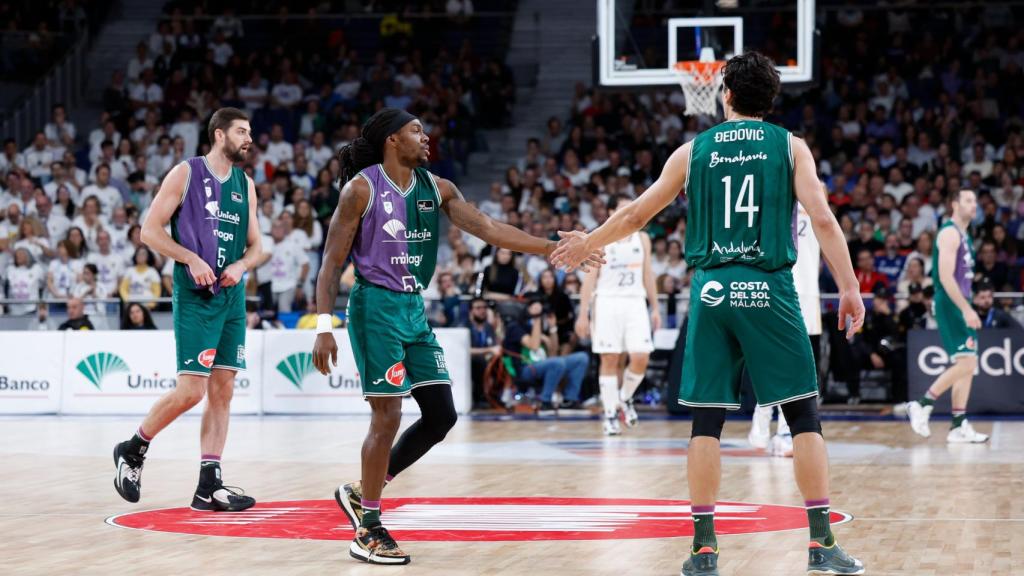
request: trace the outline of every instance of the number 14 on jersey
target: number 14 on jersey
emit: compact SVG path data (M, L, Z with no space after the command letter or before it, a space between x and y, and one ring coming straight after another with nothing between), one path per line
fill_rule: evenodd
M760 210L754 203L754 175L750 174L744 176L736 202L735 207L732 206L732 176L725 176L720 180L724 183L725 191L725 205L724 228L728 229L732 227L732 212L739 214L747 213L747 227L754 227L755 214Z

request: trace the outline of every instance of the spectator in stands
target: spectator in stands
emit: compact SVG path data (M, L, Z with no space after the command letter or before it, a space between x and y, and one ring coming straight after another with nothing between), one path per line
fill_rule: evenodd
M47 291L47 297L65 300L71 297L71 292L81 272L83 263L81 259L73 260L70 255L69 244L66 240L61 240L57 246L57 257L49 262L46 281Z
M916 258L921 260L924 264L924 271L925 275L930 275L932 267L932 254L934 243L934 237L931 232L925 231L918 236L915 244L915 248L907 257L907 263Z
M483 375L487 365L493 358L500 355L502 351L498 335L498 317L483 298L476 297L471 300L468 318L464 325L470 332L470 354L474 404L482 401L484 397L483 390Z
M97 282L97 292L101 298L117 297L121 278L125 268L122 255L113 252L110 234L101 229L96 236L97 251L88 253L86 261L96 266L98 271Z
M997 261L997 257L995 244L991 241L983 241L978 252L978 259L975 268L975 279L980 280L984 282L991 287L996 286L1001 287L1007 284L1009 277L1009 269L1005 263Z
M138 302L129 302L126 307L121 319L120 330L156 330L157 328L148 309Z
M104 227L104 220L101 214L100 202L95 195L88 195L82 204L80 214L72 220L72 227L69 231L77 229L78 233L82 235L88 252L93 252L97 250L97 238L99 233ZM86 250L79 250L84 257Z
M529 294L528 298L541 300L545 308L554 315L558 329L557 334L558 341L557 348L560 355L567 355L575 349L576 339L574 328L575 322L575 311L571 301L558 284L555 270L548 268L539 275L537 291Z
M876 271L874 257L869 249L863 248L856 255L857 268L856 273L860 286L861 293L866 294L874 292L877 286L881 286L888 287L889 283L888 277Z
M275 84L270 94L270 98L271 106L275 108L281 108L293 111L302 100L303 96L303 91L295 72L289 72L279 83Z
M286 228L283 219L279 218L272 226L271 233L272 238L271 257L267 264L270 268L269 273L274 305L278 312L291 312L297 300L305 301L302 287L309 272L309 262L306 256L304 247L292 241L286 241Z
M271 163L275 168L281 166L282 164L287 165L291 163L293 159L293 145L284 140L284 130L282 124L274 124L271 129L270 136L270 141L266 146L266 150L263 157Z
M146 306L154 309L155 303L150 300L159 297L161 293L161 280L156 268L156 260L153 253L146 246L139 246L134 253L134 265L126 270L121 277L119 293L122 300L127 301L136 300L147 301Z
M70 299L67 304L67 309L68 319L58 327L58 330L73 330L77 331L82 330L96 330L85 310L85 306L82 299L76 297Z
M681 243L677 241L668 242L667 255L667 261L663 273L673 277L679 285L684 285L683 282L686 278L687 274L687 268Z
M51 110L51 122L47 123L44 129L44 133L49 146L52 150L57 151L62 154L65 149L73 149L75 142L76 132L74 124L67 120L65 108L63 104L59 103L53 106Z
M856 259L858 254L863 250L867 250L872 256L883 249L883 244L875 238L875 223L866 219L861 221L857 228L857 237L848 243L848 245L852 259Z
M887 276L890 286L895 286L899 281L902 273L905 266L906 256L900 254L899 249L899 239L894 235L890 234L885 239L885 246L884 251L875 256L875 269Z
M540 410L545 411L557 408L552 404L552 397L563 377L567 379L563 395L564 401L558 408L573 408L578 406L581 387L589 362L587 352L577 352L564 356L557 356L557 322L552 313L545 312L543 302L534 298L519 318L512 317L507 324L503 347L505 353L509 358L510 372L521 392L541 384L540 401Z
M119 190L111 184L111 169L108 163L100 163L96 171L95 183L87 186L81 191L83 210L85 214L85 205L90 197L95 198L98 202L97 208L99 212L93 216L102 215L103 218L109 218L115 207L123 204L123 199Z
M35 313L36 309L35 301L40 298L41 291L45 283L45 273L41 267L37 265L30 252L24 248L16 248L14 252L14 261L13 266L9 266L6 272L7 299L26 302L22 304L10 304L7 309L8 313L12 315L25 315Z
M439 327L450 327L457 326L463 323L461 316L461 293L454 281L453 275L449 272L440 272L436 277L436 284L425 291L425 298L432 300L429 310L429 319L432 326Z
M923 288L932 285L931 277L925 274L925 267L924 260L919 257L907 258L904 271L897 286L897 292L903 294L908 293L910 285L917 284Z
M145 68L142 73L140 82L136 83L130 90L129 95L130 105L134 111L134 115L137 120L143 120L148 112L160 113L159 112L164 100L164 93L162 87L156 83L155 75L152 68Z
M502 301L510 299L519 294L522 284L520 272L516 264L516 255L508 249L498 248L495 253L493 262L485 268L480 276L478 293L488 300Z
M864 347L862 353L869 361L872 369L889 371L891 382L891 396L894 401L903 402L907 401L906 378L906 360L904 343L899 340L900 330L891 300L892 294L886 285L878 285L874 291L871 311L866 317L862 337L855 344ZM859 386L850 388L850 399L855 403L859 402ZM859 379L855 382L859 385Z
M901 337L901 341L906 342L908 331L915 329L927 329L927 319L929 311L926 305L923 286L919 283L910 283L906 290L908 297L899 314L898 319L898 324Z
M1004 310L998 307L994 306L994 292L993 285L987 282L983 281L976 286L973 301L973 305L981 320L983 328L1003 329L1008 328L1020 328L1020 324L1008 313Z
M33 260L37 262L43 262L51 257L53 253L48 240L45 236L45 230L40 222L35 217L31 217L22 218L18 227L19 231L18 239L13 246L13 250L23 249L27 250L32 256Z
M35 179L47 181L50 177L50 166L54 158L54 152L49 146L44 132L41 131L35 134L32 145L25 149L22 154L22 162L19 166L28 171L31 177Z

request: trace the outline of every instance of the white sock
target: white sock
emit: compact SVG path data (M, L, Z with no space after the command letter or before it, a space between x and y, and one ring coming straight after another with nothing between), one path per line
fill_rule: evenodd
M615 417L618 409L618 377L615 375L599 375L599 383L600 393L605 417Z
M788 423L780 406L779 408L778 422L776 434L783 435L787 435L791 433Z
M620 399L624 402L632 398L644 378L644 374L638 374L627 368L624 373Z

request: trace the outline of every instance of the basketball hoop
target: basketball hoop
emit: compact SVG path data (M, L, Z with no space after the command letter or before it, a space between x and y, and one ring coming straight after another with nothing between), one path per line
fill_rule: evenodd
M676 63L673 67L685 96L686 106L685 114L689 116L704 115L713 117L717 115L717 100L722 83L721 69L725 66L725 61L682 61Z

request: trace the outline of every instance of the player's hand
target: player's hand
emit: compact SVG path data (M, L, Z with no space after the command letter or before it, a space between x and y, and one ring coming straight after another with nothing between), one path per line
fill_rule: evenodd
M855 290L848 292L842 292L840 296L838 315L838 330L846 332L846 338L851 341L854 336L863 326L865 315L865 308L859 291Z
M240 261L236 261L225 268L222 272L220 279L220 283L222 287L228 287L233 286L239 283L246 270L245 265Z
M660 313L657 309L651 310L650 320L652 332L655 332L661 328L662 321L661 318Z
M214 273L208 264L201 257L197 256L188 264L189 272L197 286L204 287L213 285L217 279Z
M980 318L976 311L972 309L968 309L964 314L964 318L966 323L969 328L977 330L982 328L982 324Z
M337 367L337 354L338 348L333 334L329 332L324 332L316 336L313 352L313 362L316 369L323 375L328 375L331 371L331 366Z
M549 257L550 262L557 267L572 271L578 268L586 272L593 268L598 268L605 263L603 247L593 250L588 249L587 243L588 235L580 231L572 231L568 232L558 231L560 239L556 248Z
M590 324L589 319L585 316L581 315L577 320L575 324L575 332L579 338L584 339L588 338L590 334Z

